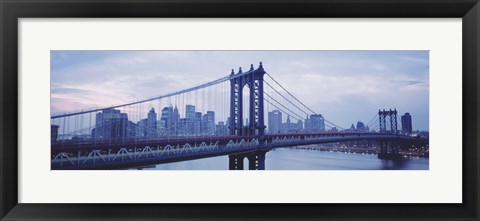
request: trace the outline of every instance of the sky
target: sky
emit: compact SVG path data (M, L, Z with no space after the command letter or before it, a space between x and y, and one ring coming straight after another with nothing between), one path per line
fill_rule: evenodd
M344 128L348 128L359 121L366 123L371 120L380 109L396 108L400 116L408 111L412 116L413 130L429 130L429 51L423 51L51 51L51 111L52 115L121 104L153 97L199 85L229 75L233 68L237 73L239 66L248 71L251 63L257 68L259 61L263 62L264 70L307 106L327 119ZM216 86L215 90L205 92L221 94L209 100L210 104L224 98L229 92L228 83ZM204 112L208 109L206 104L198 103L199 93L188 96L189 101L178 105L182 106L190 102L197 106L198 110ZM176 102L171 99L151 106L157 109ZM221 111L226 117L228 105L222 101ZM267 112L276 108L266 104ZM265 76L266 81L273 85L271 80Z

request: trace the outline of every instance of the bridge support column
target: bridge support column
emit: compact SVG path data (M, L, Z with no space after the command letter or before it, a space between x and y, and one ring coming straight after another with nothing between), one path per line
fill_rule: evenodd
M244 165L243 160L244 162L245 155L229 155L229 170L242 170L244 169Z
M262 150L258 150L260 151L256 151L248 153L229 155L229 170L243 170L244 168L244 162L245 156L248 160L248 169L251 170L265 170L265 164L266 152L268 151Z
M392 159L394 160L401 159L401 156L399 152L399 142L389 141L382 140L381 142L380 140L380 150L378 154L378 158L383 159Z
M249 170L265 170L265 159L266 151L257 151L247 156L247 157L249 161Z

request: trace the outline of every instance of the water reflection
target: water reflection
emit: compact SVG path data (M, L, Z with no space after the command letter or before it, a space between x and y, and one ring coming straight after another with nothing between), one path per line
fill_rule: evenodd
M377 159L377 155L319 151L306 150L287 148L280 148L267 153L266 158L266 170L429 170L429 158L420 158L397 161ZM217 157L195 160L174 163L162 164L148 167L138 168L136 169L155 170L228 170L228 156ZM249 165L245 160L245 166Z

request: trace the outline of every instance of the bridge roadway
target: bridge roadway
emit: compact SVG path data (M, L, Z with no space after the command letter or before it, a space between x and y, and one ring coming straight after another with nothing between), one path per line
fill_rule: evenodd
M366 140L391 141L413 141L417 139L409 136L393 134L372 133L331 132L323 132L319 133L279 134L269 134L265 135L265 144L261 146L256 136L225 136L170 138L150 139L122 140L115 141L75 140L60 141L53 145L51 150L52 154L51 169L59 170L66 169L70 170L75 169L108 169L125 168L205 158L225 155L246 154L258 151L268 151L277 148L316 144Z

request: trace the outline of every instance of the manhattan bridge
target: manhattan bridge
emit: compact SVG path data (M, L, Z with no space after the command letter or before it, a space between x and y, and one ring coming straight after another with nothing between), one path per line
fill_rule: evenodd
M307 106L266 71L261 62L256 70L252 64L248 71L243 72L241 67L235 74L234 70L227 76L193 87L147 99L119 105L51 116L51 168L55 170L96 169L116 169L136 167L228 155L229 159L229 170L240 170L244 169L244 159L248 159L248 169L253 170L264 170L266 153L276 148L357 141L363 141L375 144L378 148L378 158L392 160L400 159L400 148L417 143L416 138L399 133L397 126L397 109L379 110L366 125L372 130L360 131L347 130L330 121ZM287 123L282 123L282 117L276 117L271 113L282 113L287 116ZM155 108L160 111L158 119ZM269 126L274 128L267 128L266 119ZM185 113L183 118L180 113Z

